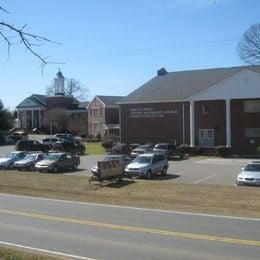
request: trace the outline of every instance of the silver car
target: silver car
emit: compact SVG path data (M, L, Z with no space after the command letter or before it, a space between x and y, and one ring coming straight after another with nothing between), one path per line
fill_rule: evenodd
M125 169L125 175L128 177L136 176L143 177L150 179L151 178L153 174L160 173L164 176L167 174L168 165L168 161L165 155L161 154L151 153L145 153L147 154L142 154L137 156L132 162L132 163L128 164Z
M20 170L26 169L27 170L34 171L35 169L35 164L40 161L44 159L47 155L47 154L38 152L40 153L30 153L25 156L22 160L17 160L19 161L14 162L13 168Z
M242 167L242 171L237 177L236 184L239 185L260 185L260 161L257 161L249 163L243 168Z

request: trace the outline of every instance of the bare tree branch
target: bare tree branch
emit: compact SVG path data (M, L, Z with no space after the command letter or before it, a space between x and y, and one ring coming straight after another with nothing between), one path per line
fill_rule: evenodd
M238 46L238 52L241 59L247 63L252 65L256 64L260 64L260 23L256 23L258 24L251 25L248 30L244 33L243 37L239 43Z
M30 33L26 31L25 32L26 25L19 29L19 28L4 21L0 21L0 40L2 37L2 41L3 41L7 44L8 52L8 59L11 46L12 45L17 44L17 42L15 42L11 39L17 39L19 44L20 44L24 45L26 50L28 50L30 53L41 61L41 64L42 70L46 64L59 64L61 63L47 61L47 57L44 57L36 51L35 51L34 47L38 47L42 45L44 43L51 43L60 44L49 39L36 34ZM4 8L0 7L0 11L2 11L8 13L10 13L4 9ZM13 33L13 35L8 35L9 32Z

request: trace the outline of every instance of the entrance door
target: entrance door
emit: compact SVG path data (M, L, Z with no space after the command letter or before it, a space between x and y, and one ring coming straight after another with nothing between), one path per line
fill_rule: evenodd
M214 129L199 129L199 145L202 146L214 146Z

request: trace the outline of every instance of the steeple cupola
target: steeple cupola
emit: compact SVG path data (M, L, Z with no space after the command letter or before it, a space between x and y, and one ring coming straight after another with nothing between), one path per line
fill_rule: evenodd
M57 72L55 79L54 77L55 91L55 95L62 95L66 94L64 92L64 83L65 79L61 71L60 70L59 68L58 74Z

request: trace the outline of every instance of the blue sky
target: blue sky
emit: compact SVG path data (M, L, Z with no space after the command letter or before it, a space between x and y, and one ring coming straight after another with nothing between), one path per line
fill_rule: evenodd
M90 91L89 99L96 95L127 95L150 79L155 76L158 69L165 67L167 71L176 71L245 65L238 57L236 47L243 34L252 24L260 22L260 0L254 0L110 0L8 0L1 0L0 5L11 13L7 14L0 11L1 20L20 27L26 24L26 30L60 43L56 44L47 43L34 49L50 61L62 64L50 64L45 67L42 74L39 60L33 56L20 45L13 45L10 50L9 57L6 45L0 41L0 98L7 109L13 110L24 99L32 94L45 94L46 87L50 85L59 67L65 77L77 79Z

